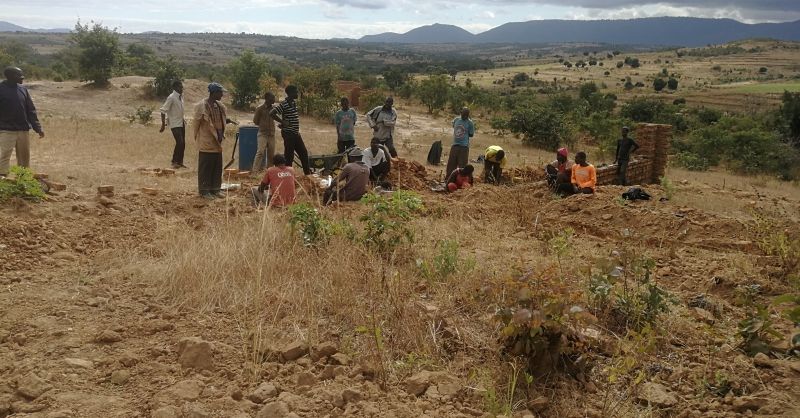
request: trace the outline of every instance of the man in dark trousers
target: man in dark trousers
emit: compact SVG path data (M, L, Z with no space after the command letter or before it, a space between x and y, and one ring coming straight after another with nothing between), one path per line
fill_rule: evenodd
M383 106L379 106L371 110L367 115L367 119L368 125L374 130L374 137L378 138L383 145L387 147L392 158L396 158L398 154L394 146L393 137L394 129L396 125L397 113L393 106L393 97L387 97Z
M475 130L473 121L470 118L470 112L468 108L464 107L461 111L460 117L455 117L452 123L453 127L453 144L451 147L446 169L446 173L450 174L457 168L462 168L468 165L470 140L474 136Z
M617 183L624 186L627 182L626 176L630 155L636 151L640 146L632 139L628 137L629 129L626 125L622 129L622 138L617 141L617 145L614 164L617 164Z
M363 156L362 151L356 147L351 149L348 153L348 162L323 195L323 204L327 205L335 201L343 202L346 201L359 201L366 193L369 182L370 170L362 160Z
M168 97L160 109L161 117L161 126L159 132L164 132L165 128L168 124L175 140L175 145L172 158L172 168L187 168L184 164L185 140L185 121L184 114L183 85L180 80L175 80L172 84L173 91Z
M36 110L28 91L22 84L24 77L22 70L16 67L9 67L4 70L5 81L0 82L0 177L7 176L9 172L10 160L12 152L16 151L17 166L29 167L30 161L29 131L33 129L42 139L45 135L37 116Z
M296 105L296 101L299 96L298 88L294 85L290 85L285 88L286 98L271 110L270 114L274 120L278 122L284 144L284 155L290 166L296 152L300 159L304 174L309 176L311 172L307 149L300 134L299 115Z
M224 138L226 123L234 123L227 117L226 108L221 102L225 90L221 84L213 82L208 85L209 96L195 105L194 110L193 136L197 144L199 153L198 164L198 187L200 195L205 199L224 198L225 196L221 190L221 184L223 167L222 150L222 143Z

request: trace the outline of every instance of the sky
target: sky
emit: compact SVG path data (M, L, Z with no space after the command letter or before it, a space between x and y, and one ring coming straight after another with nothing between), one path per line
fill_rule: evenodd
M457 25L473 33L479 33L508 22L548 19L621 19L658 16L681 16L731 18L748 23L793 21L800 20L800 0L536 0L317 0L139 0L135 1L93 0L0 0L0 20L31 28L72 28L78 20L84 23L96 21L125 33L150 31L173 32L241 32L323 39L330 38L358 38L365 35L392 31L402 33L419 26L437 23Z

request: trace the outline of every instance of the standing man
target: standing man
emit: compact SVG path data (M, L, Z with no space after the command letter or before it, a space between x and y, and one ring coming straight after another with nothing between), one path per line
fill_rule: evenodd
M628 137L629 129L626 125L622 129L622 138L617 141L617 145L614 164L617 164L617 183L624 186L627 182L626 175L630 157L630 154L636 151L640 146L632 139Z
M193 137L196 141L199 153L198 164L198 187L200 195L207 199L222 198L226 197L221 190L221 183L223 167L222 150L222 144L225 133L225 127L227 123L233 123L227 117L226 108L221 102L225 90L221 84L213 82L208 85L209 96L195 105L194 110Z
M361 150L357 148L353 148L348 153L348 164L345 165L340 173L334 180L331 185L323 194L323 204L327 205L335 201L358 201L366 194L369 181L370 170L362 160L363 156ZM345 183L343 186L340 184Z
M29 129L33 129L42 139L45 135L38 118L35 107L27 89L21 85L24 79L22 69L15 67L7 67L4 71L5 81L0 82L0 177L8 176L11 154L16 151L17 166L30 167Z
M334 117L334 122L337 132L337 143L338 153L342 153L346 150L356 146L354 135L354 126L357 119L357 115L354 109L350 108L349 99L343 96L340 101L341 110L337 111Z
M296 105L296 100L299 95L298 89L295 85L290 85L285 88L286 98L270 111L271 117L278 122L284 144L284 156L289 166L294 159L295 152L300 159L304 174L309 176L311 172L308 156L308 152L300 134L299 119L299 114Z
M486 148L484 155L484 181L487 183L499 184L502 176L502 170L506 164L505 151L499 146L494 145Z
M397 114L393 106L393 97L387 97L383 106L379 106L371 110L367 115L367 119L368 125L374 130L374 137L376 137L388 148L392 158L397 158L397 153L393 143L393 133L397 118Z
M468 108L464 107L461 111L460 117L455 118L452 123L453 127L453 133L454 141L451 147L446 170L449 176L456 168L462 168L467 165L469 158L469 148L470 140L474 135L475 131L473 122L469 117L470 112Z
M159 132L164 132L168 122L171 131L175 140L175 146L172 158L172 168L188 168L184 165L185 139L185 126L183 92L183 86L181 80L175 80L172 84L173 91L168 97L160 109L161 117L161 126Z
M275 95L271 92L266 92L264 99L264 103L257 107L254 116L253 123L258 126L257 146L258 148L252 166L252 173L258 173L264 168L265 154L266 152L266 166L271 168L275 152L275 129L274 122L270 114L273 108L275 101Z

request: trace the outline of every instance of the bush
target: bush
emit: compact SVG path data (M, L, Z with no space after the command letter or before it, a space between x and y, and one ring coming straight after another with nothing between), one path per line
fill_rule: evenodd
M514 133L523 135L523 142L527 144L532 145L549 150L555 150L562 144L572 145L573 143L571 127L570 127L564 114L548 106L537 104L531 107L513 110L509 125L510 130Z
M428 78L420 81L417 87L416 95L419 99L427 108L429 113L433 113L434 110L443 110L447 103L449 88L449 78L445 75L433 75Z
M166 59L158 61L155 77L152 83L153 94L157 97L167 97L172 91L172 83L175 81L182 81L184 76L185 72L181 64L176 61L175 57L171 56Z
M672 77L670 77L667 82L667 88L670 90L677 90L678 86L678 80Z
M121 55L119 44L119 34L115 30L110 30L98 23L82 25L78 22L75 26L73 32L70 36L70 41L79 48L78 62L81 81L90 81L99 86L106 86L117 66Z
M232 103L235 108L240 109L245 109L249 107L251 103L258 99L262 93L259 81L266 72L268 67L266 59L258 56L251 50L245 50L241 56L231 62L229 66L231 73L231 80L233 84Z
M139 106L134 113L128 115L127 117L130 123L138 122L143 125L147 125L153 120L152 115L153 111L150 107L144 106Z
M393 260L397 249L404 244L411 244L414 239L414 232L407 224L414 216L424 210L424 206L420 197L415 193L402 190L398 190L388 196L373 194L368 194L362 198L362 202L370 206L370 210L360 218L365 224L363 239L364 244L386 260Z
M11 176L8 178L0 179L0 203L14 197L19 198L37 201L45 197L45 195L40 182L34 178L34 174L29 168L18 166L12 166L10 169Z
M622 116L635 122L645 122L649 123L656 122L657 119L664 110L664 105L660 100L645 98L639 98L637 97L622 106L620 112Z
M692 171L706 171L711 167L708 159L695 153L683 151L684 152L679 152L673 157L672 162L676 165Z
M659 92L665 88L667 84L664 80L660 78L656 78L653 83L653 86L655 91Z

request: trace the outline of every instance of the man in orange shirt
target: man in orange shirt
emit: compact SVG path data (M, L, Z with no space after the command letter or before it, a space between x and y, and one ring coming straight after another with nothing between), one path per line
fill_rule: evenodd
M576 154L575 159L575 164L572 169L572 175L571 180L574 187L575 187L576 193L593 194L595 190L597 180L595 167L587 162L587 157L586 153L581 151Z
M295 179L294 169L286 166L286 160L284 155L280 154L273 155L274 166L267 169L261 183L258 188L251 188L256 205L258 206L262 203L268 203L270 207L284 207L294 203L296 198ZM269 186L269 194L265 200L264 192Z

